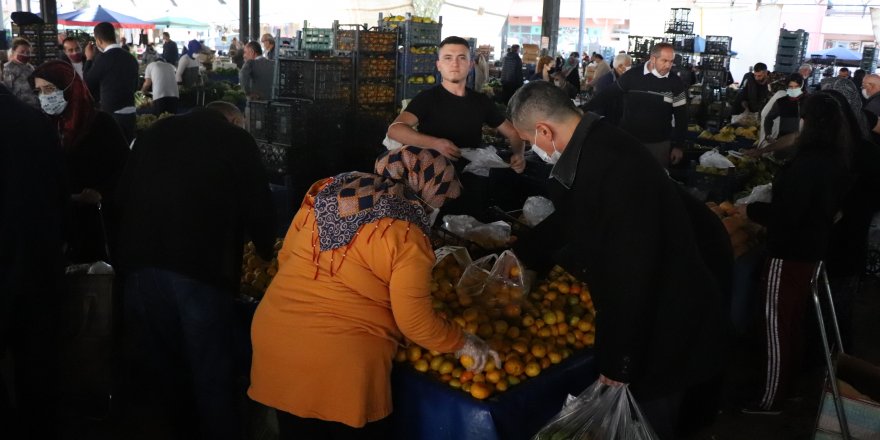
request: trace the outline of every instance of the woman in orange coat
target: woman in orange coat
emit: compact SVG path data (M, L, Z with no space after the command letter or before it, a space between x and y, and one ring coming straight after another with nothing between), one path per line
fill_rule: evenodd
M410 147L384 153L376 163L376 174L350 172L317 182L309 191L291 225L279 255L279 270L258 308L252 325L253 357L249 395L253 399L277 410L281 439L389 438L387 417L391 412L390 372L393 356L403 337L431 350L472 355L477 361L474 369L481 369L490 355L499 360L483 341L434 314L429 286L434 257L427 235L432 213L461 192L453 167L436 151Z

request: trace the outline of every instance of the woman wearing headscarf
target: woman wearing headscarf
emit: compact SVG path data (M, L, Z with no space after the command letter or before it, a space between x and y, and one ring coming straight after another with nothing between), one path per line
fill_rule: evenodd
M391 413L390 371L393 357L403 337L430 350L470 355L476 359L475 369L480 370L489 357L498 358L483 341L436 315L429 286L434 256L428 237L432 216L447 200L457 197L461 191L453 166L435 151L410 146L384 153L376 162L375 174L352 172L319 181L311 187L291 225L278 256L279 270L256 312L252 327L253 357L249 397L277 410L281 439L370 438L390 438L387 416Z
M115 230L113 198L128 152L128 145L120 128L112 116L95 108L95 103L85 83L70 63L55 60L47 62L38 67L30 77L31 84L38 93L39 102L42 109L54 123L60 135L66 165L71 205L71 225L68 231L68 257L75 262L88 262L108 258L104 248L105 240L97 207L102 207L111 246Z
M793 384L798 365L802 360L807 335L804 326L812 276L818 262L824 259L828 251L834 223L839 214L843 198L851 183L850 175L852 136L841 106L828 92L818 92L807 96L800 108L803 129L796 142L794 156L775 175L772 190L772 203L757 202L739 206L739 211L750 219L767 227L768 258L763 275L763 334L765 343L762 387L756 401L743 408L745 413L777 414Z
M185 54L182 54L178 62L176 77L177 84L185 83L184 76L187 72L187 69L191 69L193 68L198 69L199 67L198 57L202 47L201 43L196 40L190 40L187 45ZM198 70L194 71L197 75ZM187 83L190 81L187 77ZM191 86L192 84L186 84Z

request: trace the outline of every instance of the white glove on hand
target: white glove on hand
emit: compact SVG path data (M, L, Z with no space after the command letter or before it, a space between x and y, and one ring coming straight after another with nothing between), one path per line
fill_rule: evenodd
M455 357L469 356L474 360L474 364L467 371L481 372L485 366L488 359L491 356L495 363L496 368L501 368L501 361L497 352L490 349L487 343L478 337L472 334L466 333L464 346L455 353Z

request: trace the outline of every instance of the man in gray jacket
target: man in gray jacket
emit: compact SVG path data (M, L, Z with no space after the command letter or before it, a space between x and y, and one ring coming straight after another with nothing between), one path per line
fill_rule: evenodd
M245 62L240 72L240 83L249 100L266 100L272 97L274 66L273 62L262 56L262 49L259 43L252 41L247 43L244 49L244 58Z

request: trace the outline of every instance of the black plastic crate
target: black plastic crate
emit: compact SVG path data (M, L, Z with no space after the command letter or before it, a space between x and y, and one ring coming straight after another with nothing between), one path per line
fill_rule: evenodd
M777 50L777 56L781 55L788 56L795 56L803 58L806 54L806 49L802 48L778 47Z
M732 37L728 36L707 36L706 39L704 54L729 55L731 49Z
M778 59L774 67L774 71L783 73L788 74L797 73L801 63L780 63Z
M689 20L690 8L671 8L670 13L669 21L674 22L686 22Z
M777 55L776 60L776 65L799 65L803 62L804 58L801 56L797 56Z
M358 31L358 37L357 50L359 53L382 54L396 54L398 45L398 33L395 31Z
M703 70L703 82L704 86L721 87L727 87L728 74L726 70Z
M670 39L671 44L673 45L673 49L677 52L692 53L694 52L695 44L695 40L693 35L689 35L685 36L678 35Z
M707 199L711 201L719 202L731 199L738 191L739 185L735 168L730 168L726 170L721 170L721 174L712 174L698 170L696 166L692 166L689 171L688 182L687 186L695 188L707 194Z
M337 30L335 36L335 42L334 49L338 51L347 52L352 52L355 50L356 38L356 30Z
M381 80L394 81L397 74L396 58L392 56L379 56L377 57L363 57L359 60L358 67L358 80Z
M693 34L694 26L694 22L680 21L666 21L666 34Z
M405 61L404 72L409 75L416 74L433 74L436 70L437 54L414 54L410 53L405 55Z
M278 97L290 99L326 100L336 100L343 101L351 99L351 58L328 58L308 60L298 59L285 59L279 60L279 86Z
M272 102L270 105L270 114L271 126L270 130L272 143L287 146L292 146L296 141L304 136L304 122L303 105L301 101L285 101L283 102Z
M268 101L248 101L249 123L249 133L257 140L267 142L271 140L271 129L270 106Z
M714 55L707 56L702 56L702 66L704 70L727 70L729 66L729 62L730 58L726 56Z
M270 176L276 176L288 174L288 152L289 146L267 142L258 142L257 144L260 154L261 160L266 170Z
M418 23L408 20L404 26L404 39L408 46L439 45L441 38L441 29L442 25L439 23Z

